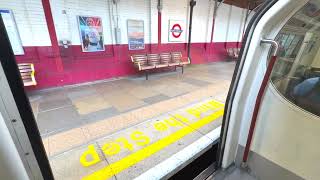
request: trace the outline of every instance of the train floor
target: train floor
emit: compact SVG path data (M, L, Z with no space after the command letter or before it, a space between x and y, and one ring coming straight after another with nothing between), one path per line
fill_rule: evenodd
M234 166L232 166L226 169L227 170L220 171L208 177L206 180L256 180L256 178L252 176L247 172L241 169Z

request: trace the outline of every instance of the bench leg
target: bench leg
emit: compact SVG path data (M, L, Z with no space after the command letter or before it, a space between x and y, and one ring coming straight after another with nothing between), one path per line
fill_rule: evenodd
M184 72L184 66L182 64L181 68L182 66L182 75Z
M146 69L145 73L146 77L146 80L148 80L148 71Z
M175 66L175 70L176 72L176 67L178 66Z

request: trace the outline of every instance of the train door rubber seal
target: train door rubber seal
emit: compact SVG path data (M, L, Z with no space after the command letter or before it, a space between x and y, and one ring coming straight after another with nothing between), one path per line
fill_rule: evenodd
M264 3L257 11L251 19L248 25L243 39L242 46L241 50L240 51L238 60L236 64L234 72L229 90L226 101L223 119L222 123L222 127L220 137L220 141L218 149L217 158L218 161L216 169L220 169L222 165L222 161L224 153L225 145L227 137L228 128L233 101L235 96L236 90L238 87L239 81L243 68L248 50L248 47L251 41L252 37L252 35L256 26L262 17L278 0L271 0L269 1L265 1Z

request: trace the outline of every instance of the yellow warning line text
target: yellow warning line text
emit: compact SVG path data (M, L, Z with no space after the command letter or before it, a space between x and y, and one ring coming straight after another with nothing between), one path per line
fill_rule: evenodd
M222 116L224 112L223 109L221 109L193 123L189 124L185 127L173 133L168 136L163 138L144 148L125 157L120 160L109 165L83 178L83 180L104 180L110 178L115 175L137 163L147 158L166 147L182 138L187 135L215 120ZM178 118L180 117L175 117Z

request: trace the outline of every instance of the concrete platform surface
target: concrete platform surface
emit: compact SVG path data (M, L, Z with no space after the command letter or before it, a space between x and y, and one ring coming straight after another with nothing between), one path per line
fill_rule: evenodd
M116 132L112 134L95 140L60 154L50 157L50 162L53 168L54 175L58 179L133 179L138 177L145 172L154 167L201 138L212 143L217 139L212 139L203 132L202 128L215 121L215 126L209 127L213 130L220 126L223 113L224 105L220 102L211 99L207 99L200 102L196 103L174 110L125 129ZM176 158L174 163L181 164L194 156L192 153L191 156L183 159Z
M220 62L207 64L187 66L183 75L179 70L175 72L171 71L151 74L147 82L143 76L135 76L62 87L28 93L45 148L50 160L56 179L79 179L89 177L89 179L98 179L100 171L100 177L122 179L133 179L174 155L203 137L210 141L215 140L206 135L220 126L222 114L221 109L226 98L235 64L234 62Z

